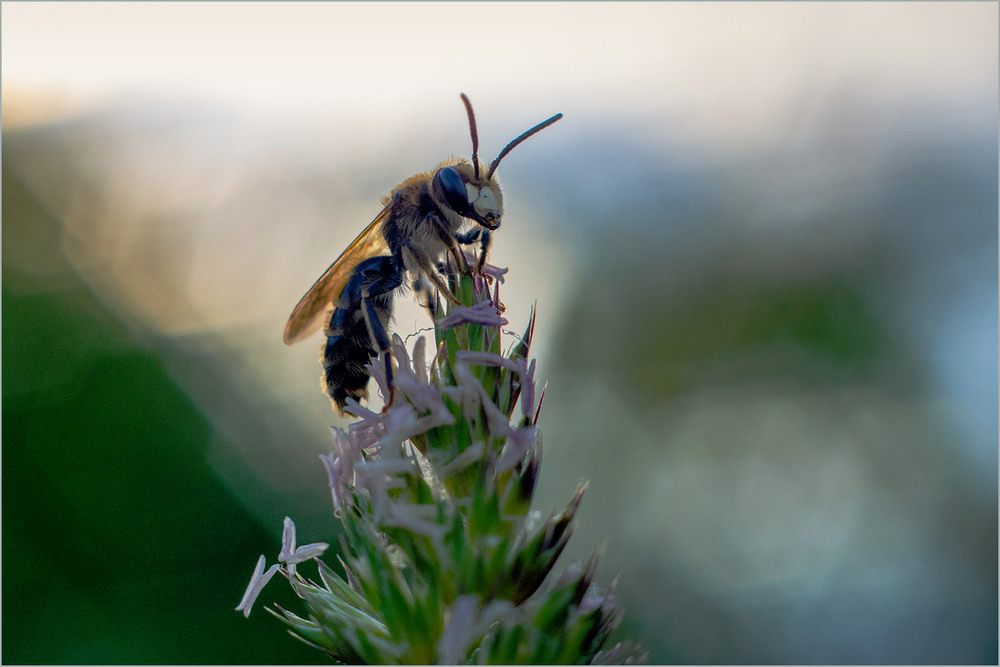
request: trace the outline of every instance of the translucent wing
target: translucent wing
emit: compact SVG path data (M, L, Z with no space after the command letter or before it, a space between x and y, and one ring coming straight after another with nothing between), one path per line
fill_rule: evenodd
M352 274L354 269L361 261L386 251L388 247L381 232L381 224L387 216L391 206L390 202L313 285L294 308L285 327L283 337L285 344L289 345L307 337L319 328L328 305L337 299Z

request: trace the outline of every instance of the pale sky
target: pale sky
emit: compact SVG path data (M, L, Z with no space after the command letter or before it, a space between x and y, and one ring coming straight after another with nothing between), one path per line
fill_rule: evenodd
M783 111L803 105L803 96L841 95L846 87L882 98L949 97L960 101L995 92L997 65L997 4L991 3L612 3L4 3L2 42L5 123L25 121L28 93L47 95L47 113L67 112L123 94L154 94L199 99L256 113L322 117L330 121L358 117L375 125L394 118L400 107L419 112L427 99L450 99L463 89L480 105L572 109L579 107L595 114L623 111L641 121L669 115L708 141L765 140L789 121Z

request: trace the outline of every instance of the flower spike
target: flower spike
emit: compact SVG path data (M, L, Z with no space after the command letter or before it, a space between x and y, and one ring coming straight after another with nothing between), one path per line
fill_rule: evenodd
M545 391L536 391L536 360L528 358L535 325L534 305L523 333L504 353L500 347L507 323L500 305L499 286L506 271L483 263L481 275L451 275L448 288L463 301L437 314L432 356L422 335L408 349L397 335L391 339L389 355L394 362L391 403L379 413L348 399L346 411L358 419L347 428L332 428L332 452L320 456L328 478L334 515L342 530L336 570L318 559L330 546L324 541L297 547L295 522L286 517L278 562L266 570L262 555L238 609L247 614L269 578L281 571L309 611L301 616L277 606L270 610L301 640L343 663L439 663L482 662L551 664L602 661L633 662L645 656L628 642L603 649L621 619L613 586L604 591L595 585L597 553L584 565L571 564L556 576L555 567L570 538L586 485L581 483L565 508L546 517L530 508L542 461L540 413ZM386 358L381 357L366 367L387 399ZM296 569L314 560L319 573L319 584L304 579Z

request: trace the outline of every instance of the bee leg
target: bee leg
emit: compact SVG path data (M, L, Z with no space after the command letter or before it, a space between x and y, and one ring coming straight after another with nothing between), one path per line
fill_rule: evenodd
M454 257L459 273L465 273L469 270L459 243L461 243L458 236L449 228L444 220L436 215L429 215L428 218L431 221L439 239L447 246L451 254ZM463 239L471 233L464 235L460 235Z
M388 334L380 316L380 310L373 299L366 296L362 300L364 318L368 326L369 332L379 353L383 358L385 368L386 386L385 407L387 408L391 405L394 394L393 389L393 376Z
M404 261L404 265L408 267L414 267L431 280L437 288L448 300L457 305L461 303L459 299L453 294L444 282L428 257L418 248L408 240L403 242L401 251Z
M485 263L488 252L492 239L490 231L477 227L464 234L457 234L455 238L457 242L463 245L470 245L479 239L480 243L480 251L475 272L480 275L483 275L482 271Z
M413 283L413 289L415 293L419 295L418 299L421 305L428 310L432 320L436 320L439 314L440 306L435 290L428 288L421 278L417 278ZM448 269L442 261L437 267L439 272L443 272Z
M392 258L386 257L378 268L372 272L371 281L362 289L361 305L371 339L379 353L384 358L387 397L385 395L385 407L389 408L393 399L393 376L390 349L390 343L387 329L392 307L392 296L396 289L403 284L404 272Z
M483 270L492 240L491 231L485 230L482 233L480 241L480 253L476 268L476 272L480 275L483 275Z
M456 262L456 266L459 273L465 273L468 269L462 250L454 238L450 238L449 249Z
M348 398L359 400L365 397L370 376L365 366L373 356L384 353L388 391L387 406L392 399L392 374L387 327L391 315L394 290L402 284L404 273L391 256L378 256L366 260L359 264L343 290L331 317L327 332L327 341L323 354L324 378L328 394L336 407L342 414Z
M491 232L487 230L477 227L463 234L457 234L455 238L457 242L463 245L470 245L479 239L480 243L480 249L474 273L484 277L489 283L493 279L484 275L483 270L492 240Z
M482 229L477 227L464 234L456 234L455 238L458 243L462 245L470 245L474 242L479 239Z

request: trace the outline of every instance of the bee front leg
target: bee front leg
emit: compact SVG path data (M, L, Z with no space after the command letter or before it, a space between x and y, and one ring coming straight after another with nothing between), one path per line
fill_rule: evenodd
M470 245L480 238L481 231L483 230L477 226L464 234L456 234L455 238L458 243L464 245Z
M479 239L480 242L480 249L475 269L475 273L483 276L483 270L492 240L491 231L477 227L463 234L456 234L455 239L459 244L466 245L470 245Z
M464 273L468 272L469 268L465 260L460 244L467 244L475 240L477 234L477 230L473 230L465 234L455 234L443 219L437 215L432 214L427 217L442 243L446 246L454 259L459 273Z
M478 261L476 267L476 271L479 275L483 275L483 269L485 265L488 253L492 240L492 236L490 231L484 230L481 235L480 240L480 252Z
M415 245L409 241L404 241L402 248L402 253L404 261L404 265L408 267L414 267L430 279L441 293L455 305L459 305L461 302L450 290L445 283L429 258Z
M456 234L455 239L460 245L470 245L476 241L480 241L480 250L475 269L475 273L479 275L483 275L483 268L485 264L488 252L492 239L490 231L477 227L463 234Z

